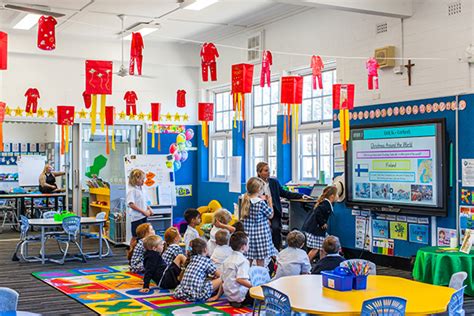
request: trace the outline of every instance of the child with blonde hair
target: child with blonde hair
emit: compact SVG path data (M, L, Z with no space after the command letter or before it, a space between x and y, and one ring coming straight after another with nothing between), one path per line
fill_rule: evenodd
M136 230L137 234L137 238L134 238L131 240L130 249L128 253L128 258L130 266L130 271L136 273L144 273L144 257L145 249L143 243L144 239L149 236L156 235L152 225L148 223L143 223L138 226Z
M145 237L144 243L145 250L146 248L144 262L145 272L143 280L143 289L139 292L148 293L149 291L149 286L152 279L158 286L163 276L163 274L166 268L166 264L163 259L161 255L164 246L164 242L162 238L156 235Z
M139 225L147 222L147 217L152 215L152 211L148 203L148 199L145 193L142 188L145 178L145 172L139 169L134 169L130 172L129 179L129 189L127 195L127 205L129 206L130 210L129 214L131 219L131 228L132 236L136 238L137 237L136 230Z
M208 242L208 252L211 257L216 247L216 238L215 236L218 231L224 229L231 233L235 232L235 227L229 224L232 220L232 214L227 210L222 208L214 213L213 220L213 226L210 232L210 238Z
M264 181L259 178L253 177L247 181L246 187L247 191L244 195L241 207L241 215L245 231L249 239L249 248L247 254L247 258L251 261L256 260L256 265L260 266L264 266L264 260L277 255L277 252L273 244L271 230L269 222L273 215L273 212L270 206L259 196L263 194Z
M288 276L304 274L310 274L311 267L308 256L305 251L301 249L305 243L305 237L303 233L297 230L295 230L290 232L287 236L287 241L288 247L282 250L278 255L276 260L277 264L277 270L274 279L277 279L281 277Z
M229 245L229 239L230 235L228 231L226 230L220 230L215 234L215 238L216 246L213 253L211 257L211 260L216 264L218 272L222 272L221 268L224 261L232 254L232 250L230 246Z

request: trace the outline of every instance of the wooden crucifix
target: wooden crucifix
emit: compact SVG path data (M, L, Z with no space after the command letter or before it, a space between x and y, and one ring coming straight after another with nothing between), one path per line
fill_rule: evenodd
M411 86L411 70L413 69L410 69L416 65L414 63L412 64L410 59L409 59L407 64L403 66L406 68L407 68L408 76L408 85Z

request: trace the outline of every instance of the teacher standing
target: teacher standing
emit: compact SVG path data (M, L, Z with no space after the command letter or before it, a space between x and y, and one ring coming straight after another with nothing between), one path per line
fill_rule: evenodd
M272 238L274 246L280 251L282 243L281 235L282 225L281 221L282 213L282 208L280 200L280 197L288 199L300 199L305 198L308 196L298 193L284 190L276 178L270 178L269 166L267 162L259 162L256 167L257 175L265 182L264 191L264 198L273 210L274 214L271 220Z
M62 190L57 187L56 182L56 177L60 176L65 175L65 172L54 172L52 167L50 164L46 164L42 172L39 177L39 188L40 192L45 193L52 193L61 192Z

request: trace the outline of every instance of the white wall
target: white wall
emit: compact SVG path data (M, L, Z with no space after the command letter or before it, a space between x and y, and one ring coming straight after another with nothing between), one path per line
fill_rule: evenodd
M50 52L44 52L36 48L36 41L34 32L26 34L11 31L9 35L9 59L8 70L0 72L1 100L6 102L12 108L19 106L24 108L25 100L24 93L30 87L36 87L40 92L39 106L43 108L55 107L59 105L75 105L77 110L84 107L81 93L85 90L84 64L86 59L114 60L114 72L118 71L121 63L120 41L107 42L90 40L85 37L73 39L57 35L57 50ZM145 36L145 42L143 74L155 77L155 79L113 76L113 94L107 97L107 103L116 107L117 111L126 110L123 96L126 90L135 90L138 96L137 111L150 112L150 102L159 102L163 104L162 113L170 112L183 114L187 113L190 117L189 124L196 121L197 82L199 54L199 47L192 45L165 43L147 43ZM187 93L187 107L183 109L176 108L176 93L177 89L185 89ZM130 41L124 44L125 65L128 66L129 50Z
M31 123L21 122L23 123L15 122L5 122L3 125L3 131L4 143L43 143L54 142L56 138L55 139L56 124L50 123Z
M404 21L404 37L405 57L439 57L443 60L411 60L416 64L412 73L412 86L408 86L406 70L404 75L395 75L392 68L379 70L380 91L367 91L367 73L365 69L365 59L350 59L336 58L338 82L356 83L356 105L365 105L448 95L472 91L469 66L464 62L459 62L457 57L462 57L466 48L473 40L473 22L472 1L462 0L462 14L448 17L448 1L414 0L414 15ZM265 48L274 52L274 64L271 74L280 74L284 70L289 71L310 65L310 57L280 54L276 52L341 56L372 56L376 48L391 45L396 46L396 57L401 57L401 19L324 9L309 8L306 12L265 26ZM218 47L221 56L218 60L218 83L200 84L201 88L209 88L230 83L231 64L246 62L246 51L229 48ZM248 34L243 34L218 43L245 48ZM376 23L387 22L389 32L376 35ZM255 66L255 78L260 77L260 65Z

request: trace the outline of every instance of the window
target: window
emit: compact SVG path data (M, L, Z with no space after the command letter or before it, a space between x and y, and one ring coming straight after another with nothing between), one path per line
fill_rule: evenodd
M211 180L226 180L228 176L230 167L229 163L230 159L228 158L232 156L232 143L231 138L223 137L215 138L212 139L211 144L211 155L212 159L211 164Z
M261 127L265 127L276 126L277 119L277 115L279 103L279 81L271 82L270 89L266 86L263 88L258 85L254 85L253 90L254 91L252 95L253 101L253 110L252 114L253 122L252 126L255 128Z
M211 181L226 181L229 174L229 159L232 155L232 133L233 113L232 108L231 95L229 91L215 93L215 117L212 130L210 137L210 148L209 153L210 173L209 177Z
M276 134L255 134L250 137L250 151L249 168L249 172L250 176L256 176L256 166L259 162L264 161L268 162L270 171L270 176L276 176Z
M231 95L229 91L225 92L215 94L215 120L214 130L215 132L226 131L232 130L233 115L232 106L232 102Z
M312 80L313 80L312 75L308 75L304 76L303 87L303 100L301 112L301 120L302 124L315 122L328 121L332 120L332 86L336 81L336 69L322 72L323 89L313 89Z
M320 181L320 176L323 183L328 183L332 177L332 130L320 130L315 132L301 132L299 135L299 146L298 150L299 154L299 181Z

